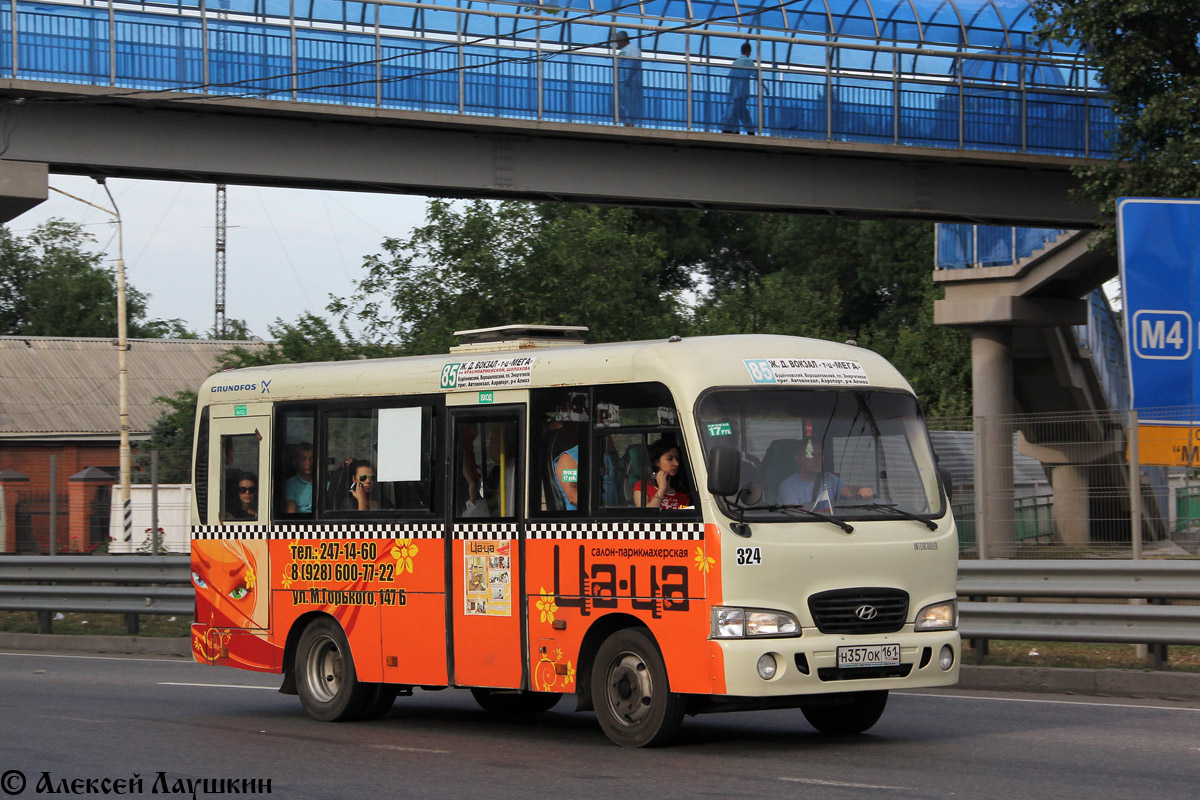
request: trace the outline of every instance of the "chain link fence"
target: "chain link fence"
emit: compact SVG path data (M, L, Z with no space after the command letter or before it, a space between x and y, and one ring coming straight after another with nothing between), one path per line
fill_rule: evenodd
M929 427L940 465L952 480L952 506L959 532L961 558L991 557L1030 559L1155 557L1182 558L1200 556L1200 478L1192 468L1138 465L1131 481L1130 411L1022 415L1000 418L964 417L929 419ZM993 475L984 476L981 465L989 465Z

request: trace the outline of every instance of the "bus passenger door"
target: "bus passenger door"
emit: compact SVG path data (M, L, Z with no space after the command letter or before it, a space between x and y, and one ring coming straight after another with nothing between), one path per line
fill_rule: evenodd
M193 638L193 651L204 661L266 672L278 668L281 650L269 642L270 604L267 578L270 574L268 544L263 525L269 514L269 497L261 492L270 457L270 428L269 404L212 405L208 441L196 445L208 448L206 484L199 488L199 500L205 503L205 525L192 537L191 568L196 595L196 618L201 636Z
M521 594L523 563L524 406L509 405L452 410L452 453L449 459L451 504L449 525L451 546L449 561L453 684L464 686L519 689L527 682L524 672L524 616Z

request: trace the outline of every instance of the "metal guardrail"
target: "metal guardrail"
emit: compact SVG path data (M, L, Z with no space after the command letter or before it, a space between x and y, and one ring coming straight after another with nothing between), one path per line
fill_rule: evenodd
M1005 598L998 602L967 601L960 603L960 633L967 639L1003 639L1125 643L1156 645L1183 644L1200 646L1200 606L1173 606L1154 603L1200 599L1200 560L1143 561L1091 560L1033 561L983 560L959 562L958 592L961 598ZM1058 598L1146 600L1152 604L1087 604L1019 602L1022 598Z
M1200 606L1175 606L1156 604L1179 600L1200 600L1200 560L1125 561L1111 560L966 560L959 563L958 593L962 598L1006 598L1001 602L962 601L960 630L964 638L1200 645ZM59 611L188 616L194 609L188 556L108 556L102 557L22 556L0 558L0 609L36 611L46 614ZM1152 604L1090 604L1015 602L1008 598L1144 599Z
M55 612L111 613L126 615L128 632L136 634L139 615L148 614L190 617L194 610L194 591L191 585L188 556L147 557L128 556L77 557L71 556L17 556L0 558L0 610L39 612L39 632L49 632L51 625L50 615Z

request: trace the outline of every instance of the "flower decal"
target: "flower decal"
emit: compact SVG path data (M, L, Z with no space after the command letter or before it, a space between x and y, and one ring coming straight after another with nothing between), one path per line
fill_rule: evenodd
M569 659L567 665L567 670L563 677L563 681L564 685L569 685L573 684L575 680L576 670L572 663Z
M256 576L253 567L247 567L244 580L244 585L247 590L253 590L256 585Z
M707 574L715 563L715 559L706 556L702 547L697 547L696 551L695 562L696 568L702 573Z
M540 618L541 623L553 623L555 619L555 614L558 609L553 596L546 593L545 587L541 587L540 596L536 603Z
M396 561L396 571L399 575L405 572L414 573L414 558L418 552L418 546L410 539L402 539L396 541L395 546L391 549L390 554Z
M285 571L281 579L280 583L283 589L288 589L293 581L289 574Z

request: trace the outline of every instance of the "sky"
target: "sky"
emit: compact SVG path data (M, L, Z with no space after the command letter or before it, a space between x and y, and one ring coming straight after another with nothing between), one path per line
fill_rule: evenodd
M290 322L307 310L324 315L330 294L349 295L352 281L363 277L363 257L381 252L384 237L404 238L424 220L425 198L405 195L227 186L226 318L245 320L254 335L269 339L268 325L280 318ZM129 284L149 296L149 318L182 319L187 328L206 336L213 330L215 310L215 186L211 184L122 179L107 180L123 221L125 270ZM47 201L6 224L19 237L49 218L57 217L82 224L96 239L91 248L105 253L107 262L114 266L118 253L112 216L52 190ZM50 186L102 207L111 206L103 187L91 178L50 175Z

